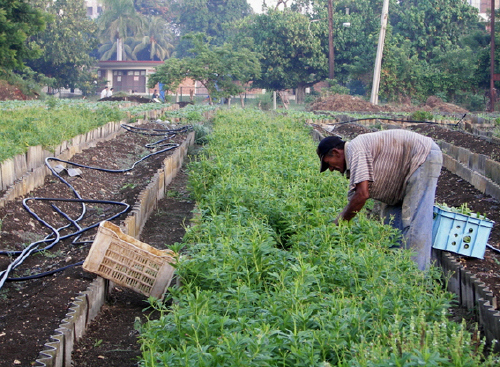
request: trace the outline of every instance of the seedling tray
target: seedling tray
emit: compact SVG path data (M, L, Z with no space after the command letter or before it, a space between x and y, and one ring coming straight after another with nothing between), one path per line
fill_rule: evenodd
M99 226L98 231L88 255L83 264L85 270L96 274L115 283L147 296L152 296L162 300L164 294L172 279L174 271L175 253L170 250L159 250L130 236L123 233L119 227L107 221L102 221Z
M466 256L483 259L488 239L494 222L484 218L482 219L478 218L474 215L470 216L450 211L434 206L434 215L432 239L433 239L433 248L452 252Z

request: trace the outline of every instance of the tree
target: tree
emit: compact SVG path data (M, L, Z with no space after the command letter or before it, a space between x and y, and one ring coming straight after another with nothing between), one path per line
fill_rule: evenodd
M32 7L27 1L21 0L0 0L0 69L7 71L15 69L22 69L24 66L24 61L29 59L38 57L41 53L40 49L34 45L29 46L26 41L31 36L36 34L44 29L46 20L42 12Z
M483 36L478 34L477 10L460 0L442 0L438 1L422 0L406 0L391 4L390 14L391 34L387 39L382 63L381 94L389 100L399 100L413 98L422 100L431 95L438 95L451 101L457 92L463 90L471 91L477 88L479 81L477 76L479 59L484 47Z
M209 37L212 44L221 45L225 42L228 34L225 28L226 25L252 14L252 9L246 0L172 0L172 5L171 9L174 16L172 21L176 24L178 31L181 36L190 33L203 33ZM189 46L181 43L177 50L178 54L184 56Z
M174 40L174 36L170 30L167 22L160 17L157 16L153 17L148 17L144 24L142 31L142 35L141 42L136 45L133 49L133 53L137 59L156 60L162 61L170 57L174 47L173 44ZM144 54L145 50L148 54ZM143 57L138 56L143 55Z
M140 31L143 24L143 18L136 11L134 5L133 0L104 0L105 11L99 16L98 20L97 20L102 42L108 41L112 44L116 43L116 45L112 45L108 50L113 48L117 61L123 60L123 42L125 38L136 35Z
M163 16L168 14L170 8L168 0L134 0L134 4L137 11L146 16Z
M44 31L30 38L32 42L43 51L42 57L27 63L35 71L43 74L55 80L53 87L78 88L84 85L88 85L89 79L95 79L92 70L96 60L88 55L97 46L96 31L96 23L87 17L83 0L37 0L32 2L40 9L48 13L51 20Z
M163 85L162 87L165 92L175 92L180 84L184 79L188 77L189 71L187 59L180 59L173 57L165 61L165 63L157 68L155 73L151 75L148 80L148 88L154 88L159 82Z
M297 103L303 102L305 94L305 89L328 77L328 59L321 41L328 38L324 28L320 27L319 22L311 22L308 16L287 9L283 11L269 10L267 14L259 14L247 25L249 34L253 37L256 51L263 56L261 78L254 81L254 85L260 87L278 91L291 88L297 88Z
M465 34L469 33L474 28L478 21L478 10L462 0L402 0L391 4L391 9L389 10L390 22L394 29L393 33L401 36L401 39L409 39L418 53L419 57L429 60L435 56L441 50L458 43L460 38Z
M210 40L200 33L184 36L190 40L193 46L190 50L192 57L180 59L172 58L166 60L164 65L158 67L156 73L149 78L149 86L152 87L158 83L164 84L164 90L175 91L182 80L187 77L201 82L208 91L211 104L214 98L227 98L242 93L244 89L242 84L259 76L260 70L259 55L245 48L235 49L232 45L227 43L221 46L210 46Z
M133 51L136 46L140 43L136 38L132 37L128 37L120 40L122 60L137 60L137 58ZM104 43L98 48L98 52L100 56L100 60L106 61L111 59L117 56L119 44L118 40L113 41L108 41Z

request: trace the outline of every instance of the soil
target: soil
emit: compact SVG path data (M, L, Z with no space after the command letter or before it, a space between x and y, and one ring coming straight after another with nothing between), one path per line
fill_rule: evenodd
M4 80L0 80L0 101L13 100L25 100L36 99L37 95L32 96L34 97L27 96L24 94L22 92L17 86L14 86L9 84Z
M31 366L68 311L68 307L79 292L84 291L93 279L93 275L82 270L81 266L75 266L46 277L20 282L8 282L0 291L0 366ZM143 312L147 305L145 297L120 287L115 287L98 317L92 322L83 338L75 345L73 354L74 366L98 367L107 366L135 367L140 353L134 322L157 317L154 312ZM158 168L165 155L154 156L140 164L133 171L119 174L113 174L82 168L82 175L68 178L83 198L110 200L132 204ZM191 217L194 205L186 188L187 172L184 166L169 187L165 198L159 202L157 209L146 224L140 239L158 248L164 248L182 239L184 227ZM488 243L500 249L499 213L497 201L480 193L463 180L443 169L438 185L436 200L455 207L466 202L472 210L482 213L496 222ZM101 144L76 156L71 160L84 164L115 169L128 167L146 152L144 145L157 139L127 132L112 141ZM24 211L21 198L0 209L1 228L0 237L1 250L20 250L23 246L50 233L45 227L41 226ZM67 240L52 249L28 258L12 276L20 276L52 270L84 260L89 247L88 243L74 244ZM459 145L471 150L497 157L498 147L485 145L485 141L464 133L438 129L433 125L426 124L414 129L421 133ZM499 295L500 291L496 285L500 272L500 257L488 248L484 260L456 257ZM57 178L51 176L46 179L45 185L31 193L30 197L58 198L75 196ZM118 212L116 204L87 204L87 212L81 222L82 227L105 219ZM41 201L29 201L37 214L56 226L61 226L63 221L53 208ZM350 138L371 130L356 124L339 125L335 131ZM61 209L68 212L80 213L81 207L57 202ZM7 255L0 258L0 271L11 261ZM95 232L89 231L79 241L91 240ZM175 139L180 142L185 138L179 134ZM118 224L123 216L112 221ZM153 123L148 127L158 127Z
M48 276L33 280L7 282L0 291L1 304L0 309L0 366L31 366L65 316L71 303L79 292L86 290L95 276L84 271L81 266L75 266ZM109 218L122 210L122 206L111 204L108 201L122 202L133 205L138 195L149 182L171 150L151 157L136 165L133 170L122 173L111 173L81 168L82 174L73 177L63 176L77 191L82 198L107 201L102 204L88 203L85 214L78 224L84 228ZM72 161L80 164L111 169L126 169L150 152L143 146L160 138L130 132L126 132L109 142L101 143L73 157ZM52 248L29 257L8 276L16 278L55 270L84 260L88 252L89 244L95 234L95 228L86 232L75 245L71 239L62 241ZM52 232L31 217L23 207L22 197L0 209L1 227L0 238L1 250L22 250L25 245L44 238ZM183 219L189 217L194 204L186 198L185 185L180 174L178 180L183 182L178 189L169 188L170 197L164 199L159 205L168 216L162 218L159 211L150 220L160 220L161 225L156 226L162 233L156 240L152 238L154 231L145 229L143 235L149 243L159 248L181 240L183 232ZM114 323L120 328L108 334L116 338L114 360L121 361L126 341L122 340L125 323L117 321L132 314L129 309L136 307L138 317L146 305L144 299L117 288L112 294L109 305L118 305L123 310ZM49 205L54 203L72 218L77 218L81 213L81 204L31 200L28 203L35 214L56 229L68 222ZM30 192L30 198L75 198L69 187L53 176L47 176L44 186ZM5 270L14 256L0 256L0 270ZM186 133L172 137L171 142L182 143L185 139ZM140 126L152 129L166 128L155 123ZM104 363L99 357L97 366L112 366L109 361ZM82 354L91 358L91 353L78 353L75 348L75 358ZM111 221L118 225L125 215ZM114 316L104 318L103 323L113 320ZM105 348L108 344L103 342L100 349ZM115 366L128 366L120 362ZM83 361L81 365L93 365ZM80 350L87 350L83 345Z
M401 104L397 104L375 105L359 97L336 94L319 98L309 106L309 110L314 111L358 112L370 112L374 113L385 112L406 112L423 111L440 113L445 114L464 114L469 112L458 106L448 103L443 102L440 98L433 96L429 96L425 103L420 105L412 105L411 103Z

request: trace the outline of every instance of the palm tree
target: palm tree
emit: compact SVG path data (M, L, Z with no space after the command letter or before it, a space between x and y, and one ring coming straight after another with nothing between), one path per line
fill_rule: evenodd
M133 54L137 57L143 50L149 50L149 59L153 60L157 59L163 61L171 56L171 52L174 48L172 43L174 37L165 20L160 17L150 16L152 17L148 17L143 28L143 34L141 42L133 49Z
M108 40L112 45L108 51L113 48L117 56L117 61L122 61L123 59L124 49L123 40L128 37L133 36L139 33L143 24L143 20L140 14L136 12L134 5L133 0L104 0L104 11L98 19L98 26L101 33L101 39L105 44Z
M117 54L118 42L107 41L99 47L98 52L100 56L100 60L105 61L110 60L113 56L113 55ZM122 44L122 51L123 59L128 60L137 60L136 56L133 52L133 50L136 46L138 42L132 37L127 37Z

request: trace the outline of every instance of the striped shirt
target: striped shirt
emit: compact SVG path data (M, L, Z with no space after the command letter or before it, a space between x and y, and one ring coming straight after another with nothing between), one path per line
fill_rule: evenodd
M370 197L390 205L394 205L402 201L408 179L425 160L429 154L433 140L430 138L410 131L397 129L359 135L345 146L346 168L346 175L350 180L348 196L350 200L357 184L364 181L369 181L369 189Z

